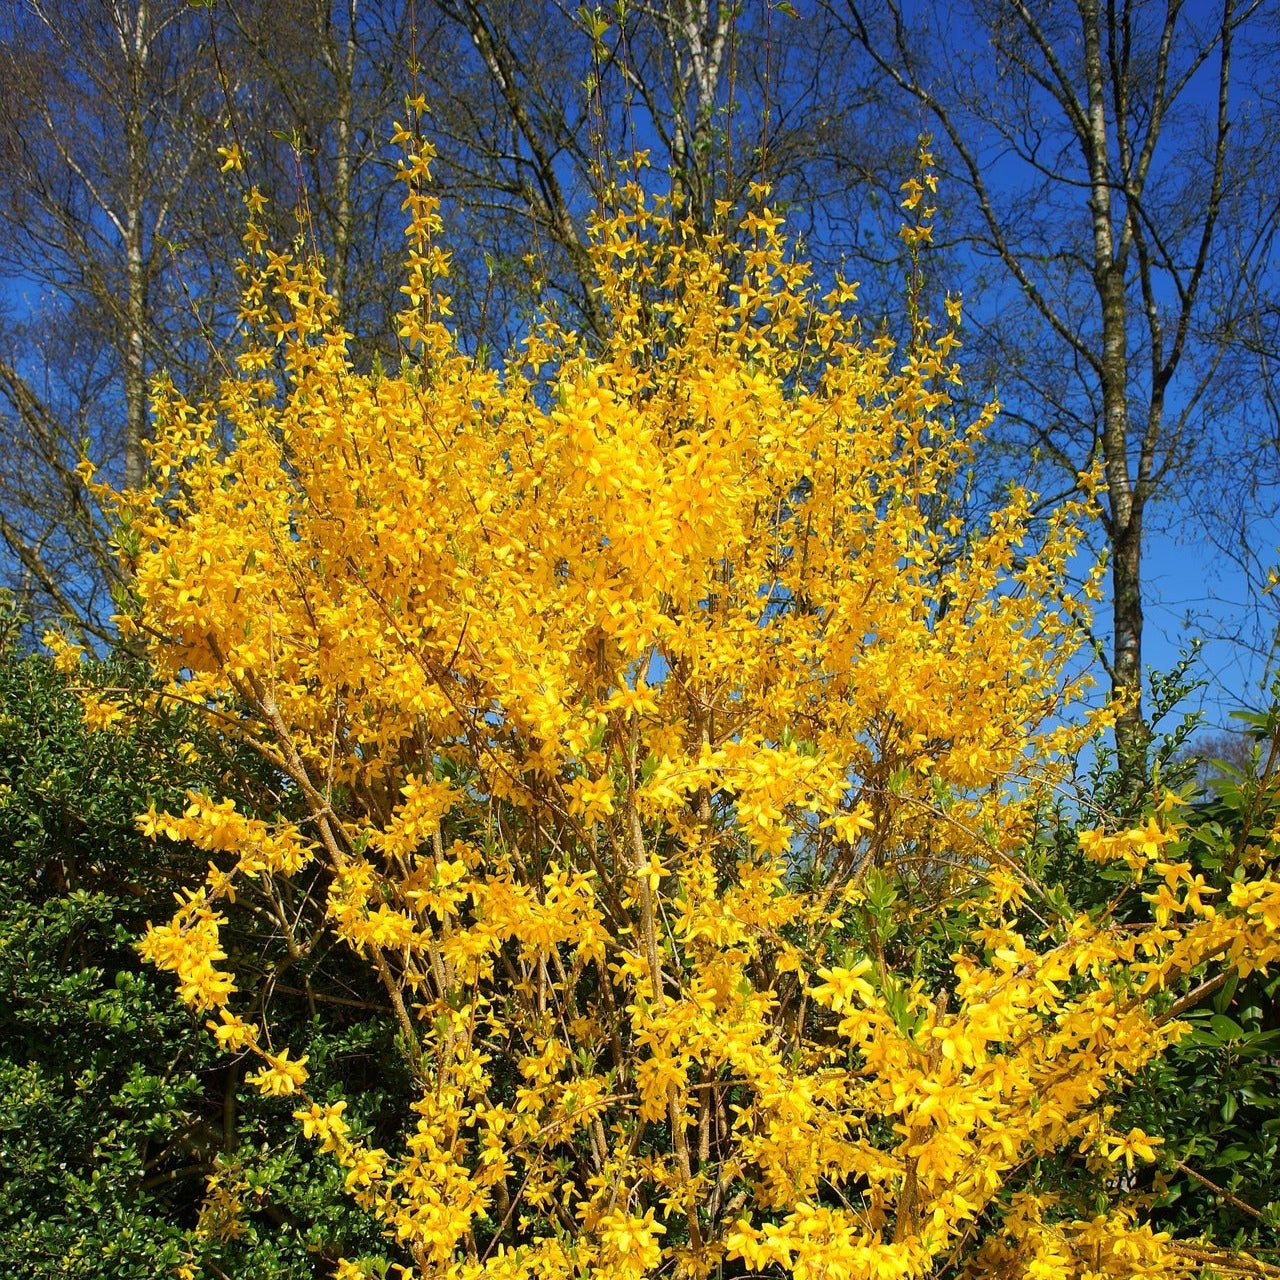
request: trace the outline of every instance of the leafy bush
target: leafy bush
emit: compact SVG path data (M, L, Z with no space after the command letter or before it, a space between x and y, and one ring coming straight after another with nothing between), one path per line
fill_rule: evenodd
M199 1019L173 1002L171 989L142 966L135 947L148 921L170 912L174 890L202 872L205 859L188 845L156 845L140 834L135 817L152 805L182 807L187 788L218 787L248 806L268 796L269 773L245 753L228 750L186 707L160 703L128 724L95 731L86 725L81 695L144 697L137 671L124 664L87 664L70 680L49 661L6 648L0 664L0 1180L0 1274L28 1277L152 1278L202 1257L215 1275L303 1277L341 1241L367 1242L370 1233L347 1209L340 1175L292 1140L287 1108L243 1086L243 1064L218 1055ZM385 1090L395 1088L396 1072L372 1068L393 1058L387 1021L346 1006L317 1002L315 1018L291 989L277 930L249 910L233 911L229 944L242 974L253 974L258 997L309 1051L320 1075L359 1099L368 1123L396 1123ZM245 1209L229 1232L218 1232L216 1194L197 1233L209 1177L232 1189ZM304 981L323 986L318 969Z

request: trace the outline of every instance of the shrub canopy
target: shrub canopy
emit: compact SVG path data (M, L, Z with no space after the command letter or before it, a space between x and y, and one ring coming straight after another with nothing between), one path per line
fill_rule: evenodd
M245 816L222 796L194 793L184 811L145 814L145 830L207 849L211 870L142 945L232 1053L253 1055L259 1088L294 1100L301 1129L346 1170L346 1187L384 1226L392 1256L415 1275L527 1277L785 1273L816 1277L1176 1274L1184 1259L1136 1216L1129 1170L1155 1157L1158 1137L1111 1128L1109 1095L1181 1034L1176 1000L1215 959L1245 973L1280 956L1280 890L1262 857L1214 902L1181 859L1168 809L1132 831L1092 833L1086 850L1155 904L1141 922L1072 911L1035 881L1023 854L1048 793L1092 728L1064 729L1078 601L1064 588L1082 506L1068 503L1030 534L1033 495L1018 491L979 527L964 518L964 476L981 423L958 429L947 412L957 334L918 322L909 350L861 338L844 282L823 293L793 255L763 189L733 235L697 236L673 202L619 189L595 224L593 252L610 335L596 350L544 313L501 367L463 351L449 330L428 152L401 128L410 227L401 370L355 370L315 262L268 249L251 193L245 343L216 400L192 403L160 387L152 485L117 504L138 603L126 625L145 640L168 697L196 704L271 761L308 814L297 823ZM323 868L327 929L376 973L414 1081L404 1136L374 1147L333 1094L313 1096L306 1062L241 995L218 932L237 885L288 880ZM1084 1160L1100 1203L1062 1195L1044 1169ZM907 185L908 239L927 236L927 182Z

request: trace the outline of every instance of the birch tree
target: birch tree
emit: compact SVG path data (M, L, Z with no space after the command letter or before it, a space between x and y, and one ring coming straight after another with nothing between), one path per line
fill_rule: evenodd
M1111 572L1112 635L1109 654L1102 654L1114 691L1126 699L1116 729L1121 753L1136 760L1146 739L1142 712L1144 547L1153 506L1203 452L1206 408L1223 388L1225 361L1248 327L1259 280L1268 267L1276 204L1266 196L1255 95L1246 75L1262 12L1260 0L1196 6L1135 0L1078 0L1057 7L1026 0L935 9L852 0L833 8L858 45L937 136L950 181L964 196L951 228L972 261L1002 277L1008 287L973 317L1000 375L1005 420L1026 452L1043 461L1069 489L1096 458L1107 482L1101 527Z
M84 633L111 642L112 589L120 585L107 525L76 469L82 453L127 487L144 477L152 379L161 372L193 392L221 376L223 353L235 327L234 265L242 251L245 212L237 173L219 173L231 148L246 150L281 240L301 234L321 259L348 326L385 335L397 302L394 272L386 268L400 251L397 201L385 152L387 130L405 83L408 19L401 5L302 0L268 9L236 3L205 9L173 0L49 5L40 0L11 0L0 17L0 266L9 279L10 308L0 316L0 527L7 559L5 578L36 623L51 614L71 620Z
M36 596L105 639L106 590L114 577L106 551L106 528L75 474L77 454L87 439L96 459L128 485L139 484L144 473L150 375L159 362L173 362L192 327L186 314L192 305L173 266L175 242L189 232L196 188L213 159L208 80L201 52L201 33L189 7L169 0L48 5L32 0L7 7L0 30L0 149L0 263L26 308L0 328L0 427L4 441L1 529L29 601Z

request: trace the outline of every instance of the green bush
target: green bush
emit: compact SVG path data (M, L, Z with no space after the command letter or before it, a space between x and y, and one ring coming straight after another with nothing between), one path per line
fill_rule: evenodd
M337 1166L297 1140L289 1099L270 1101L240 1084L245 1065L217 1052L207 1031L176 1003L170 981L141 964L133 945L147 920L168 916L175 887L198 877L204 857L192 849L143 839L134 818L151 804L181 808L186 788L216 787L248 806L281 803L272 774L248 751L201 735L182 707L161 709L143 721L98 732L85 727L73 682L46 659L7 650L0 659L0 1187L0 1276L152 1279L198 1261L212 1277L300 1277L329 1272L339 1249L352 1255L377 1246L377 1236L344 1194ZM325 886L315 884L309 901L289 904L310 937L302 954L291 956L266 902L245 899L232 908L226 935L259 1001L291 1023L290 1043L310 1054L315 1090L322 1096L327 1081L360 1099L356 1122L387 1131L402 1123L387 1100L404 1094L389 1021L363 999L361 970L343 971L315 945ZM82 665L74 680L105 692L141 678L124 663ZM207 1197L211 1174L227 1195Z

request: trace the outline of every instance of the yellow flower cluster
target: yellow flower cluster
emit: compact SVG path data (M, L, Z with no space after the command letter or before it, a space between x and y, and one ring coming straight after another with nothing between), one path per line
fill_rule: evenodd
M1122 861L1155 910L1145 927L1057 917L1018 858L1032 815L1095 726L1061 727L1082 682L1067 675L1081 602L1063 589L1082 510L1068 503L1030 535L1034 495L1018 491L979 528L961 519L959 501L977 433L951 424L954 331L924 337L907 352L860 337L846 282L820 295L762 190L736 233L696 234L677 202L620 189L592 232L600 302L612 326L600 350L547 314L500 370L465 355L448 331L429 152L401 127L410 230L401 335L413 353L395 377L354 369L315 265L269 251L254 234L243 313L253 335L215 400L193 403L160 386L151 485L118 501L137 537L135 626L172 693L211 708L270 756L311 813L307 836L196 795L183 815L145 814L144 831L193 841L220 861L142 946L196 1008L220 1010L214 1032L227 1049L259 1055L258 1087L298 1098L302 1131L342 1164L351 1194L380 1220L408 1274L466 1280L710 1276L726 1263L810 1278L926 1277L945 1265L970 1276L1176 1275L1183 1264L1122 1205L1087 1221L1017 1187L1028 1161L1067 1149L1097 1163L1100 1183L1159 1150L1155 1134L1112 1132L1107 1096L1179 1034L1172 994L1216 956L1244 970L1276 963L1280 900L1265 857L1216 905L1178 861L1173 823L1088 838L1090 856ZM328 868L328 927L369 964L398 1023L417 1084L411 1129L395 1152L355 1140L341 1105L307 1098L305 1068L233 1013L215 905L244 876L290 877L315 857ZM927 985L887 942L960 894L983 903L944 980ZM889 870L915 886L920 901L888 909L878 895ZM1033 938L1018 921L1024 905L1044 926Z

